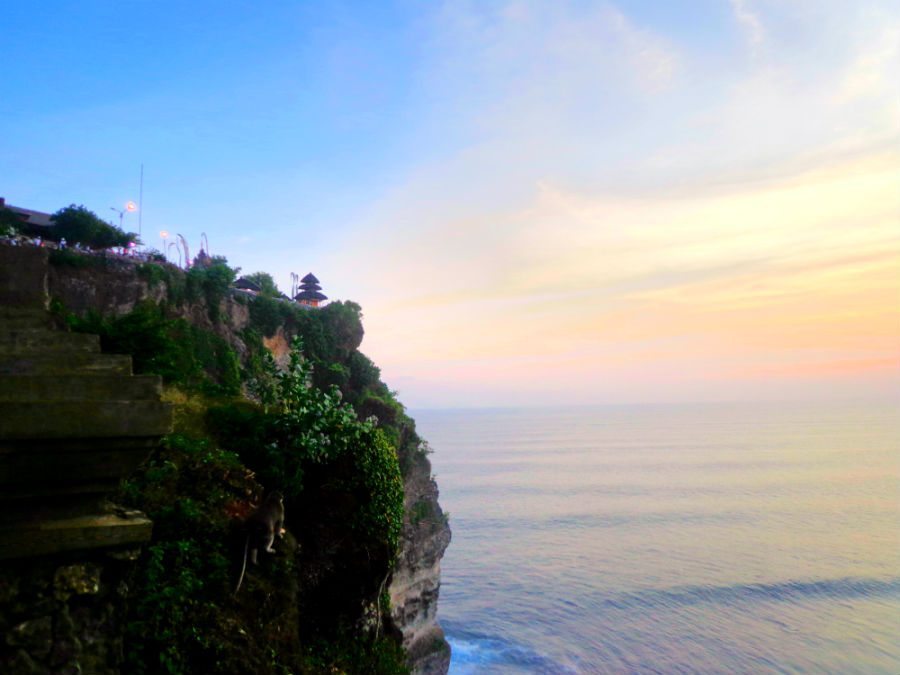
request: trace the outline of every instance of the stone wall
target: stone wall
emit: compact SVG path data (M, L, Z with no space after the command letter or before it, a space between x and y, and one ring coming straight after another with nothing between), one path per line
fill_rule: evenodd
M130 577L140 549L132 549L85 552L32 559L0 562L0 673L7 675L65 674L118 675L123 672L123 618Z

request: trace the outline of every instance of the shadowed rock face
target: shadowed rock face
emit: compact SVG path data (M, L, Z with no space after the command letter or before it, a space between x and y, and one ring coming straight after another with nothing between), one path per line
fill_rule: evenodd
M28 675L58 673L82 673L94 675L123 675L123 637L120 629L131 575L140 549L94 549L65 555L5 561L0 564L0 673L7 675Z
M431 475L431 464L425 456L417 457L405 480L405 514L400 553L389 590L394 624L403 633L403 643L409 654L409 663L414 673L431 674L447 673L450 661L450 648L436 619L437 606L440 584L440 560L451 539L451 533L438 501L438 487Z

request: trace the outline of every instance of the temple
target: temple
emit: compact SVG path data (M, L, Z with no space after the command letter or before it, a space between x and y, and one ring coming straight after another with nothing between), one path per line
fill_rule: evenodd
M309 273L301 279L300 290L294 297L295 302L308 307L319 307L322 301L326 300L328 297L321 293L321 287L318 279L311 273Z

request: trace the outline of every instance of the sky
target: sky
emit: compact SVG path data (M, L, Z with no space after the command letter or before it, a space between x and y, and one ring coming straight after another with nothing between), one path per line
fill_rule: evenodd
M289 292L291 273L315 272L329 298L360 302L367 332L361 349L382 368L383 378L411 408L753 400L900 399L900 4L886 0L697 0L681 3L568 0L341 2L47 2L5 6L0 63L0 193L10 204L51 212L75 202L106 218L139 195L141 164L145 168L140 230L146 244L161 247L159 231L184 234L195 252L205 232L211 251L247 272L267 271ZM137 214L127 214L124 228L138 230Z

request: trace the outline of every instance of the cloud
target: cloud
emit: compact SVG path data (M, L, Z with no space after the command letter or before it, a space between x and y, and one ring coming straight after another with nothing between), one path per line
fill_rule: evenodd
M765 40L765 31L759 16L749 8L747 0L729 0L734 16L745 32L747 39L752 51L756 53Z
M811 58L794 54L760 12L736 1L731 7L754 44L766 43L766 61L744 66L736 56L696 53L698 48L642 24L614 5L588 9L576 3L513 2L496 8L448 2L435 29L425 75L442 89L446 108L428 108L429 128L445 128L455 142L416 167L362 214L341 251L364 293L368 332L364 347L383 365L386 377L411 378L420 393L445 376L455 394L512 391L585 399L699 394L751 370L808 373L819 363L823 374L849 371L827 363L885 363L897 353L898 328L886 319L886 297L900 290L890 271L900 264L900 233L896 196L900 159L885 143L897 137L887 79L867 78L867 107L835 97L836 83L865 64L880 73L889 57L890 23L856 17L857 30L834 48L843 58L820 66Z
M900 22L885 16L885 24L881 25L879 30L867 34L864 46L860 48L855 58L842 71L834 100L838 104L846 104L861 98L883 97L887 93L893 94L895 100L900 91L900 87L897 83L897 74L900 70Z

